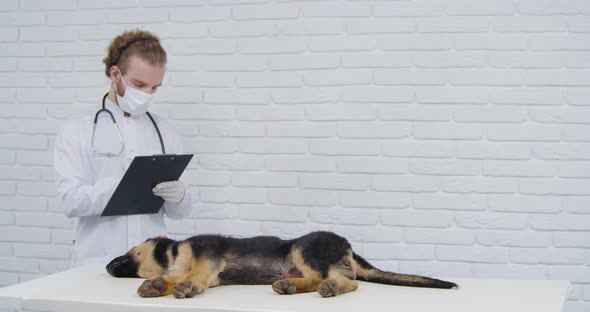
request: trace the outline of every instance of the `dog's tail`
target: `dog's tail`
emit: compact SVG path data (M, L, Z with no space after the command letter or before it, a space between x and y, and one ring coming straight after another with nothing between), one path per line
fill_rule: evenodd
M418 287L435 288L449 289L454 288L458 288L457 284L450 282L422 276L401 274L391 272L383 271L373 266L367 261L355 253L353 253L354 264L356 268L357 280L383 284Z

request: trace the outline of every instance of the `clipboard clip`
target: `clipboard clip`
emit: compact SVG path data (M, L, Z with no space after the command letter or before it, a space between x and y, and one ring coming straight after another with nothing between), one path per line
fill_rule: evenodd
M177 154L172 153L168 154L168 153L164 154L153 154L152 157L152 161L155 161L156 159L156 157L169 156L170 158L170 160L174 160L176 155Z

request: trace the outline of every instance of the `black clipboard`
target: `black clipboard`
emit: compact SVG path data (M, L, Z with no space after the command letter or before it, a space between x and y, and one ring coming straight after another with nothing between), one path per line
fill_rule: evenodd
M176 155L168 155L140 156L135 157L123 177L102 213L101 216L135 215L138 214L151 214L158 213L164 202L162 198L153 194L152 189L161 182L178 180L184 171L193 156L192 154Z

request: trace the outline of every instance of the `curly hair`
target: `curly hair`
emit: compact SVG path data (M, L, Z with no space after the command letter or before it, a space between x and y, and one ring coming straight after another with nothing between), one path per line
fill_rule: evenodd
M113 65L117 65L120 69L122 74L126 74L129 58L133 55L137 55L151 64L158 64L165 65L167 61L166 53L160 43L160 39L155 35L150 32L137 29L126 31L119 35L112 40L108 47L108 54L103 60L105 67L105 75L110 78L110 69Z

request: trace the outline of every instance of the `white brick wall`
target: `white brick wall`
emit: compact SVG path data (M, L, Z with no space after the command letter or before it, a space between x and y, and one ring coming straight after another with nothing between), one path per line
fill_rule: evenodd
M72 220L65 218L56 200L51 152L56 129L65 119L95 110L107 85L101 61L110 38L128 28L142 28L159 33L170 56L167 77L153 110L171 119L183 134L186 151L198 154L187 175L195 196L195 208L190 219L168 222L172 237L211 232L244 236L263 234L291 237L318 229L333 230L349 238L359 253L385 269L420 274L484 278L567 279L574 283L567 306L567 312L590 311L590 27L590 2L585 0L295 1L274 0L176 1L5 0L0 2L0 277L0 285L8 285L68 268L72 237Z

